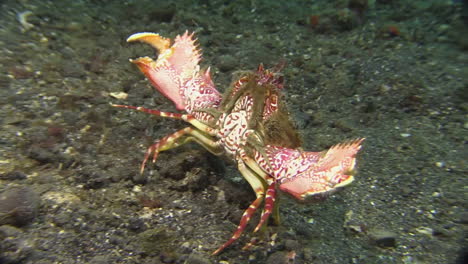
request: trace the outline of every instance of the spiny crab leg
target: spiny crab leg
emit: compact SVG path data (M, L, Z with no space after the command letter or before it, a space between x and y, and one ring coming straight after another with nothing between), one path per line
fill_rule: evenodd
M191 141L195 141L213 154L216 155L221 155L223 151L219 144L209 137L202 132L192 127L187 127L174 133L164 137L160 139L155 143L149 147L145 154L145 156L140 169L140 173L143 173L146 164L150 156L153 154L153 158L152 161L155 162L158 156L159 152L167 150L178 147Z
M215 136L217 132L217 130L210 127L199 121L192 116L194 115L168 112L161 111L157 110L140 107L126 105L122 105L112 104L113 107L131 109L161 117L168 118L176 119L185 121L189 123L200 130L210 135L211 136Z

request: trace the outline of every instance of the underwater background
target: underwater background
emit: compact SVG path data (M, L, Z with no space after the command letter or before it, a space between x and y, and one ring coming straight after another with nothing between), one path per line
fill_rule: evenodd
M71 1L3 0L0 4L0 263L266 263L270 264L293 263L360 263L451 264L466 263L468 224L467 198L468 80L468 1L420 0L361 0L273 1L269 0L211 1L165 1L145 0L123 1ZM281 225L269 227L254 247L247 251L240 249L252 238L251 225L240 240L217 257L210 254L231 236L243 212L256 196L232 164L212 155L196 144L189 144L160 154L157 161L140 176L139 167L147 147L155 140L184 127L183 123L110 107L111 102L167 111L175 111L172 103L154 90L128 59L140 56L157 56L150 46L125 43L126 38L133 33L148 31L172 38L187 31L195 32L203 54L202 67L209 67L218 90L225 91L238 70L256 70L260 62L269 68L284 60L285 100L302 136L305 149L319 151L344 140L362 137L367 138L358 157L356 181L342 191L319 203L300 204L286 196L281 197Z

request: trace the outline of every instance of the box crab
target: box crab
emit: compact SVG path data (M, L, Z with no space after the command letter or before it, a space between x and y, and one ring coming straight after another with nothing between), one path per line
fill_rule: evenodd
M255 211L264 203L262 214L254 232L258 231L273 213L275 220L279 220L278 207L275 203L277 189L289 194L301 202L325 196L352 182L356 163L356 156L364 139L360 138L335 145L327 150L319 152L309 152L301 149L301 142L282 99L283 77L279 72L281 67L269 70L260 65L256 71L247 71L240 74L223 96L216 89L210 75L210 69L200 70L201 52L196 45L193 34L185 33L176 37L171 46L171 40L154 33L144 32L131 35L126 42L140 41L149 44L159 52L156 62L147 56L130 61L138 66L155 88L174 103L177 109L186 113L173 113L126 105L112 105L116 107L131 109L162 117L184 120L191 125L158 140L148 148L140 168L141 174L151 156L154 163L161 151L171 149L192 141L196 142L215 155L226 155L236 164L240 172L255 192L256 198L245 211L236 230L230 239L213 252L215 256L239 238Z

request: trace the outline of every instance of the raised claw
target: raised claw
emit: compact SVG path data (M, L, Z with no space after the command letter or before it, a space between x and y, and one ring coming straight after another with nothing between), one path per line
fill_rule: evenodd
M138 41L146 43L157 49L160 53L166 50L170 47L170 43L171 43L170 39L162 37L158 34L149 32L140 32L142 33L137 33L133 34L127 38L126 42L131 42Z

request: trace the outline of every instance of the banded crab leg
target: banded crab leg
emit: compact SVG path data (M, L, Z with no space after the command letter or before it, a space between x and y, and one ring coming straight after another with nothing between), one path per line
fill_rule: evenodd
M126 105L122 105L112 104L113 107L131 109L161 117L168 118L176 119L185 121L189 123L198 129L210 135L210 136L214 136L217 134L217 130L212 128L209 126L199 121L192 116L194 115L168 112L161 111L157 110L140 107Z
M141 107L122 105L117 105L113 104L112 106L122 108L131 109L150 114L162 117L183 120L193 125L195 127L187 127L162 138L157 141L147 149L145 156L140 168L140 172L142 174L149 158L153 153L153 162L155 162L159 153L159 152L171 149L187 143L191 141L195 141L201 145L206 149L215 155L220 155L223 151L220 145L210 137L216 134L216 130L215 130L199 121L189 114L184 114L167 112Z
M264 209L261 216L260 220L258 224L255 228L253 232L257 232L263 225L268 219L270 215L273 211L275 207L276 191L276 182L273 181L268 187L265 197L265 202ZM279 220L278 216L274 218L278 220Z
M242 160L239 160L238 165L239 170L243 176L249 183L254 190L257 198L254 200L244 212L242 216L239 224L236 230L230 239L220 247L211 254L216 255L234 242L239 238L246 227L252 216L260 205L264 199L265 193L265 183L262 178L246 166Z
M268 186L265 197L265 205L260 220L258 224L254 230L256 233L268 219L272 212L274 211L273 217L276 223L279 224L279 213L278 208L275 204L276 198L276 181L262 169L260 167L254 160L246 155L243 155L242 158L245 163L248 167L254 171L264 179L264 181L268 183Z
M158 156L159 152L175 148L192 141L195 141L213 154L218 156L222 154L223 150L219 144L201 131L193 127L186 127L169 135L162 138L158 140L146 150L145 156L140 169L140 173L143 173L146 164L150 156L153 154L153 158L152 161L155 162Z

